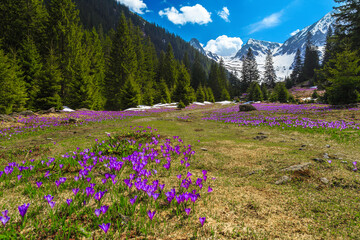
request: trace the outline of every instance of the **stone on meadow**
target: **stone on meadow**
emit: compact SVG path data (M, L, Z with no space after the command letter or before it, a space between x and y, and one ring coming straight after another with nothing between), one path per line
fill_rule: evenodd
M284 175L286 176L283 176L278 180L274 183L277 185L278 185L286 183L290 181L291 179L291 177Z
M298 171L302 171L307 170L310 165L312 165L312 163L308 162L309 163L304 163L296 165L291 166L280 171L291 171L295 172Z
M253 105L249 104L243 104L239 105L239 112L257 111L255 110L257 110Z

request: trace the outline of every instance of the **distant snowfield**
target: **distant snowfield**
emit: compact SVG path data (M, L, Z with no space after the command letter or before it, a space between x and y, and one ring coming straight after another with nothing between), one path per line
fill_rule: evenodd
M171 103L161 104L163 103L156 104L152 106L139 105L137 108L129 108L123 111L144 111L154 109L160 109L164 108L173 109L177 108L178 103L176 101L175 103ZM193 105L202 106L215 104L207 101L202 102L204 103L198 102L194 102L189 106ZM235 102L229 101L222 101L214 103L217 104L226 105L234 103Z

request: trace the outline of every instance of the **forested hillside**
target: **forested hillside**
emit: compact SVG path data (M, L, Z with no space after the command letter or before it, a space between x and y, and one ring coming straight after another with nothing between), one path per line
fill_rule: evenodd
M176 101L186 105L193 101L209 101L230 99L228 77L224 66L214 63L200 54L182 39L153 24L148 23L115 1L105 0L78 1L64 0L21 0L17 1L5 0L0 3L0 25L1 38L0 63L0 82L3 87L0 90L0 112L5 113L27 109L38 110L53 107L60 108L64 105L74 108L87 108L97 110L121 110L141 104L151 105L155 103Z

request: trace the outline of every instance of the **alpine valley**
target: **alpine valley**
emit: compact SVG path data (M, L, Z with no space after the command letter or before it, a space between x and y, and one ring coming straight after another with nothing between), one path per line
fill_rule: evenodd
M326 42L326 37L330 28L334 31L336 19L332 16L333 11L325 15L322 19L311 25L306 27L292 36L283 43L278 43L253 39L249 39L234 56L230 57L220 56L204 49L201 43L196 39L191 39L190 44L199 51L209 58L219 62L223 59L225 66L229 72L231 72L240 78L240 74L242 66L242 59L246 54L249 48L253 50L258 66L260 72L264 72L264 66L267 50L270 50L273 56L274 65L278 81L283 81L285 77L290 75L292 71L292 67L297 49L301 51L302 58L305 54L306 44L308 36L310 37L311 44L317 47L319 54L321 60Z

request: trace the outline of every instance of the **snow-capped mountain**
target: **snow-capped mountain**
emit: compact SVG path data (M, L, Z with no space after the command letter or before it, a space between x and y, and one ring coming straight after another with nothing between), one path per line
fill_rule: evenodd
M283 44L266 41L252 39L250 38L245 45L243 45L239 51L236 54L234 58L238 58L240 59L247 54L249 48L251 48L253 50L254 56L266 55L267 50L269 49L272 53L276 52L279 47Z
M201 53L211 59L218 62L220 61L221 57L216 54L209 51L207 51L203 48L201 44L197 39L193 38L189 42L191 46L192 46L196 49Z
M212 59L219 62L221 58L224 60L225 66L230 72L234 72L239 78L240 76L242 64L241 60L251 46L258 64L259 70L264 72L264 66L267 48L273 53L274 68L279 81L283 81L285 77L290 75L292 71L291 65L292 66L297 49L300 49L302 56L305 56L306 42L309 35L313 45L317 46L320 54L320 59L322 56L328 31L330 27L334 30L336 19L332 16L333 11L324 16L324 17L315 23L303 29L293 36L286 40L283 44L271 42L252 39L249 39L247 43L241 47L234 57L223 57L204 50L198 40L194 39L189 43L202 53Z
M299 48L303 56L305 53L307 38L309 34L310 38L313 45L317 46L322 51L326 43L326 39L327 33L330 27L334 30L335 23L336 19L332 15L333 11L324 16L324 17L317 22L310 26L306 27L293 36L288 39L279 49L275 54L275 56L288 54L288 55L297 53L296 52Z

